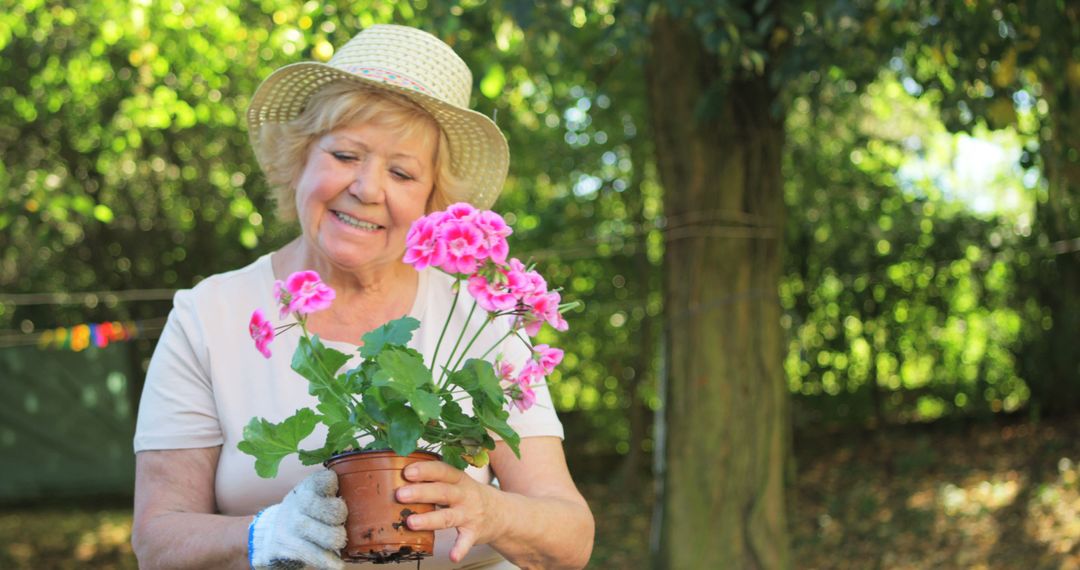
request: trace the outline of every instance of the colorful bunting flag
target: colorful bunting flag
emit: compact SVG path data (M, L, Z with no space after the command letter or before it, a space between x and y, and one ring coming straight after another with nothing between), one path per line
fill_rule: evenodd
M134 322L118 322L89 323L79 324L69 328L61 327L43 331L38 340L38 347L42 349L50 349L71 350L77 352L84 350L91 346L99 348L105 348L111 343L128 341L137 337L139 332L138 327Z

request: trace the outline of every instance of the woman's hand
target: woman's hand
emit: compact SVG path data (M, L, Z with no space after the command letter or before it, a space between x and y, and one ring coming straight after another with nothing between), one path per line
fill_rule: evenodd
M325 570L339 570L345 567L338 553L346 544L346 532L344 526L348 511L343 500L336 496L338 489L338 478L334 471L326 470L313 473L302 481L278 504L269 507L257 515L250 529L249 548L249 560L253 569L291 567L298 564Z
M481 484L460 470L440 461L424 461L411 464L404 471L405 478L414 483L399 488L396 494L397 500L402 503L432 503L444 507L429 513L410 515L407 520L408 527L413 530L439 530L453 528L458 529L458 537L450 552L450 558L454 563L462 561L474 545L488 543L498 535L501 517L499 506L499 491L491 486Z
M492 471L499 478L500 488L478 483L465 473L442 462L430 461L415 463L406 468L404 475L412 483L397 490L397 499L403 503L433 503L445 507L429 513L412 515L406 520L410 529L421 530L458 529L458 537L450 552L451 561L460 562L475 544L488 544L512 563L523 569L583 568L591 555L594 533L594 521L587 503L577 490L567 468L561 442L558 437L524 437L520 444L520 459L500 440L490 454Z

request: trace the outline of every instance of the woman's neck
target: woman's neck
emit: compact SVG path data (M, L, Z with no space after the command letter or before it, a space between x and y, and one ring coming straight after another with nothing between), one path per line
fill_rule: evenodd
M322 280L335 290L335 300L329 309L313 314L308 321L308 329L325 339L359 344L362 335L388 321L408 314L416 298L418 287L418 272L410 266L400 262L388 265L364 268L357 271L348 271L335 266L320 256L312 255L299 238L271 255L271 261L275 278L282 280L295 271L313 270L319 273Z

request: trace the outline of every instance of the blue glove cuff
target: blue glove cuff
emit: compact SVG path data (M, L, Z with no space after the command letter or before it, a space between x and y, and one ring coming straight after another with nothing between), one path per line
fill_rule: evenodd
M249 526L248 531L248 539L247 543L248 549L248 558L249 566L254 570L254 543L254 532L256 524L259 519L265 511L265 509L256 514Z

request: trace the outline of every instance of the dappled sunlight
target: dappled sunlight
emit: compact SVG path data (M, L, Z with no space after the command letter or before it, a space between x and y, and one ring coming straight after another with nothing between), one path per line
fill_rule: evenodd
M1080 441L1076 440L1080 419L1062 423L978 424L970 427L908 426L872 432L798 434L796 440L797 470L788 497L794 567L808 569L884 568L894 570L935 568L1030 569L1080 568ZM0 568L135 568L130 546L131 507L121 505L96 512L47 509L13 509L0 514ZM597 518L597 545L590 568L637 568L646 565L652 515L651 482L643 475L642 486L632 491L615 484L587 483L581 487Z
M96 510L41 508L9 509L0 514L0 567L7 569L54 568L137 568L131 547L131 509L123 505Z
M977 425L963 428L937 427L929 429L912 426L843 437L809 436L797 445L798 466L796 503L791 523L795 556L799 568L869 568L910 569L935 568L1080 568L1080 470L1074 458L1080 457L1080 442L1075 441L1076 420L1062 424Z
M978 480L965 485L949 483L914 493L907 502L909 508L938 511L949 517L977 517L997 510L1012 503L1023 483L1023 478L1013 470L1001 476L996 476L989 480Z
M1025 530L1029 535L1040 543L1045 544L1050 551L1056 554L1069 555L1069 564L1074 568L1080 568L1080 549L1077 548L1080 543L1080 487L1077 482L1080 477L1080 467L1071 458L1063 457L1058 461L1058 475L1056 480L1040 486L1027 506L1027 522Z
M117 521L105 520L100 523L96 529L83 533L73 555L78 561L87 562L92 560L100 554L106 552L114 552L131 553L130 543L131 535L131 520Z

